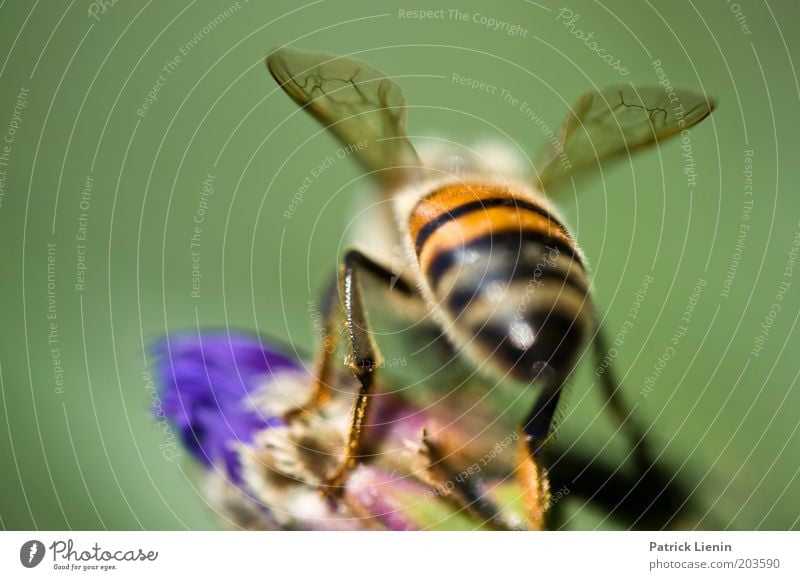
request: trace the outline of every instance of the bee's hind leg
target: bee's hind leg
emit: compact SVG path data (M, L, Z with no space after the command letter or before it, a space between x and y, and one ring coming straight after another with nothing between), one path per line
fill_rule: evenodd
M542 460L542 452L550 435L559 400L566 380L550 368L545 366L545 372L540 373L540 379L544 384L544 388L539 396L521 428L522 436L519 447L518 476L525 490L526 510L531 526L535 529L544 529L545 518L550 502L549 481Z
M349 250L345 255L340 266L337 283L326 297L325 325L328 342L323 348L318 366L318 376L316 392L313 398L317 403L330 395L330 378L334 370L332 366L336 350L335 338L338 334L336 327L341 315L344 317L346 342L345 349L345 364L348 371L360 384L351 412L347 437L340 466L323 487L323 492L329 495L340 493L350 471L357 465L362 444L366 417L374 387L375 373L380 363L380 354L371 334L366 314L362 292L362 285L368 279L385 285L385 291L394 290L409 298L418 297L412 286L383 266L357 250Z
M618 424L621 432L628 441L633 469L631 483L627 484L627 493L615 503L607 506L609 510L627 511L633 521L647 520L649 525L667 526L687 510L690 495L679 480L658 461L659 457L654 456L646 438L647 432L635 418L636 405L631 407L625 402L621 388L615 377L612 365L608 365L599 376L600 389L605 399L607 407ZM593 341L595 360L598 369L602 367L603 358L608 352L607 341L599 325ZM639 500L639 505L635 501L640 496L644 498Z

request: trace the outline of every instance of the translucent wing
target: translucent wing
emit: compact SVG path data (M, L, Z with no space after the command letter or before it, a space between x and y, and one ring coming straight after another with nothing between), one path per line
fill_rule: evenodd
M267 59L267 65L271 74L291 98L336 135L369 171L375 171L374 177L383 185L390 186L409 177L419 163L417 156L406 135L405 126L405 102L401 89L384 74L359 60L288 48L283 48L271 54Z
M550 147L539 166L539 180L544 188L552 187L568 177L593 168L624 153L638 150L675 135L706 118L715 107L715 101L701 94L680 90L669 93L663 87L622 85L607 88L599 92L593 91L584 94L573 107L564 123L557 142Z

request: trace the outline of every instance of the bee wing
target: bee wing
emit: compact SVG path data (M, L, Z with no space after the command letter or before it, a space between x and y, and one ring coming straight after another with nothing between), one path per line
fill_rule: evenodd
M337 136L357 157L365 168L384 186L391 186L408 177L419 164L418 157L407 137L405 129L405 101L401 89L384 74L361 61L355 59L289 48L283 48L270 54L267 60L268 69L280 86L292 99Z
M544 189L552 188L571 176L596 167L623 154L641 149L678 134L706 118L712 111L717 103L703 94L682 90L669 93L661 86L620 85L585 93L572 108L563 125L557 142L547 150L539 166L539 180Z

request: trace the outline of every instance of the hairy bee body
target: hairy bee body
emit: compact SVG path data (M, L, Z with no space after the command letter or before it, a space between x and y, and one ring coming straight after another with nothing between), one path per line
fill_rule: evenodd
M459 353L466 354L479 369L500 378L511 377L540 387L535 402L520 424L520 466L516 472L524 485L531 528L542 528L549 500L547 477L540 459L551 433L560 396L585 344L592 339L596 359L603 355L603 340L592 310L585 261L575 241L540 191L550 196L578 175L682 133L711 114L715 101L693 91L665 91L662 86L621 85L583 94L570 110L556 138L552 140L532 175L513 162L514 155L485 156L473 149L467 157L443 149L433 155L419 155L405 131L405 102L401 88L387 75L357 59L283 48L267 57L268 69L284 91L300 106L325 125L355 155L394 209L396 224L392 249L381 243L393 238L388 220L373 220L367 229L363 249L348 249L326 297L326 327L330 336L338 317L344 318L348 350L347 369L360 385L353 402L343 461L324 489L340 488L357 465L380 352L372 334L362 293L368 281L383 288L386 307L413 317L421 305ZM641 449L641 430L631 425L610 373L601 375L600 386L613 413L630 435L638 466L652 464ZM327 382L332 373L333 351L326 344L319 358L313 401L324 401L331 395ZM396 247L405 247L405 267L395 267ZM474 498L479 492L464 482L460 497Z

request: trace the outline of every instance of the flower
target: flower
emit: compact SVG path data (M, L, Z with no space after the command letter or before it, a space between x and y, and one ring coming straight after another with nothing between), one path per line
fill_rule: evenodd
M333 397L310 409L314 380L306 365L284 355L254 336L213 333L169 337L156 346L164 407L168 417L180 428L184 444L204 466L205 489L210 502L235 527L254 529L387 529L391 530L452 529L528 529L541 527L549 496L546 474L528 458L520 460L519 450L525 447L513 422L498 419L497 409L486 404L486 393L466 383L442 396L427 397L401 389L394 393L383 380L371 403L361 458L340 489L331 492L326 483L341 464L351 410L354 379L342 371L336 378Z
M239 481L238 455L232 443L251 441L257 431L282 424L282 419L275 415L266 414L253 403L253 397L260 387L272 374L299 369L296 362L275 350L265 346L257 338L221 333L209 333L197 335L183 334L166 338L155 346L158 363L164 411L180 430L183 443L192 454L208 467L221 462L233 480Z

